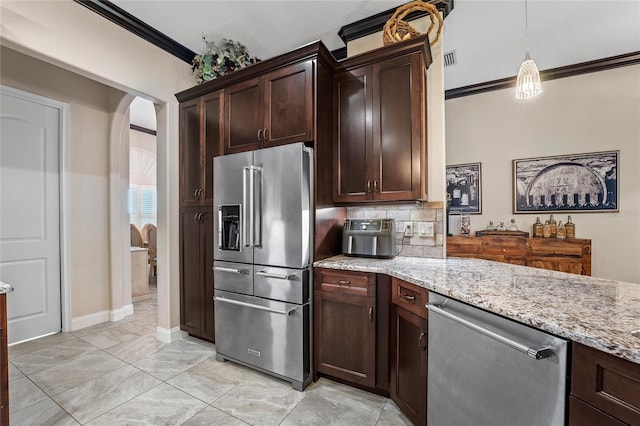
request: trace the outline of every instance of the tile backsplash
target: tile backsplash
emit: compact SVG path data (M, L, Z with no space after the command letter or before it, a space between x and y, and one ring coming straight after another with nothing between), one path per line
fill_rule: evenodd
M400 252L398 256L434 258L444 258L444 202L417 202L412 204L390 204L347 207L347 218L358 219L390 218L395 219L396 229L396 251ZM419 223L425 224L427 228L432 224L433 228L433 236L419 236ZM411 222L413 226L413 236L403 236L407 222Z

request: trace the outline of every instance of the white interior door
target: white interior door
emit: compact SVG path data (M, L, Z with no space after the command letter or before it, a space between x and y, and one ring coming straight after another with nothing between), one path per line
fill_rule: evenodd
M8 333L9 344L55 332L61 331L61 269L60 246L60 160L60 109L4 90L0 93L0 207L0 280L12 285L16 291L7 295Z

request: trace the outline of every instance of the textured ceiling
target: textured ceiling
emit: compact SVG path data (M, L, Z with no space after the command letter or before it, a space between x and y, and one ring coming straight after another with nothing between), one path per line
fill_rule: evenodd
M251 55L267 59L320 38L331 51L344 46L337 34L342 26L399 6L403 2L383 0L345 0L339 1L309 0L284 1L266 0L203 1L181 0L113 0L115 4L166 35L198 53L204 50L202 35L213 42L224 37L239 41L247 46ZM640 0L529 0L529 51L541 70L633 52L640 51ZM525 55L525 35L524 0L487 1L483 0L455 0L453 12L445 19L444 34L444 52L456 50L457 64L445 69L445 88L451 89L502 78L514 76Z

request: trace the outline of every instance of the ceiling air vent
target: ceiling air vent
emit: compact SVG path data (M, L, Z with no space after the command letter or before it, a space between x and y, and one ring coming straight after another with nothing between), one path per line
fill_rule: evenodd
M456 57L455 50L453 50L448 52L444 53L444 67L450 66L456 64Z

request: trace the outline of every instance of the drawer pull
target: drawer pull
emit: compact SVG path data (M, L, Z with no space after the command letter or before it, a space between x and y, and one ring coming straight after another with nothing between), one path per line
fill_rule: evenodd
M351 285L351 284L350 280L338 280L338 284L340 284L342 286L347 286L347 287Z
M415 299L415 296L409 294L405 292L402 292L401 296L407 300L412 301L416 300Z
M427 347L426 341L425 340L426 334L423 332L422 332L419 337L418 342L418 346L420 351L426 351Z
M369 319L369 321L373 321L373 307L370 307L369 310L369 315L368 313Z

